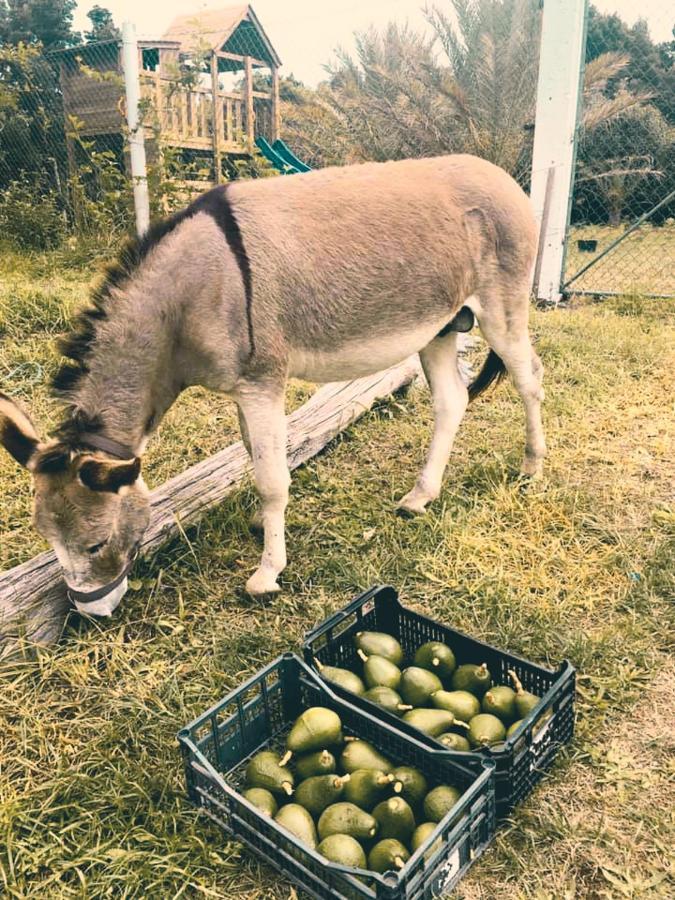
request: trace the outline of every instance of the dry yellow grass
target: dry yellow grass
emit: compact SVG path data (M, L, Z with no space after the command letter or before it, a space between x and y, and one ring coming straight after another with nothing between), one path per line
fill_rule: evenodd
M288 518L289 568L283 577L284 593L264 607L242 597L241 588L260 551L246 527L254 491L246 485L182 539L139 566L138 583L112 621L71 628L59 648L4 670L0 685L0 891L13 898L290 898L290 887L202 818L186 804L175 731L281 650L299 646L303 633L359 590L379 580L396 584L406 602L485 639L545 663L568 656L580 670L577 737L544 783L518 811L456 893L467 900L541 900L672 897L673 893L672 744L673 724L672 619L675 517L672 494L675 448L675 326L668 305L626 299L533 315L540 351L547 368L546 422L550 451L544 483L523 492L514 478L522 445L522 417L517 399L509 386L473 406L461 430L443 494L425 519L403 521L391 514L395 500L410 486L428 440L430 409L427 394L418 388L381 406L295 475ZM62 327L63 313L83 292L83 276L35 268L18 259L2 278L0 380L44 416L52 409L41 386L15 365L52 367L48 336ZM216 398L195 394L177 406L152 449L150 469L156 482L233 438L232 410ZM28 480L0 456L0 554L6 567L40 549L28 520Z

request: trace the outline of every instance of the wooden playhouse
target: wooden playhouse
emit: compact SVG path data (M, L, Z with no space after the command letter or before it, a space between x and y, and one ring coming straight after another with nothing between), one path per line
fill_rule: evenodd
M138 44L141 94L144 101L145 142L151 159L162 146L208 157L214 182L223 179L223 159L250 153L258 136L274 143L280 131L279 78L280 59L250 5L242 5L176 17L160 40L140 40ZM124 90L120 41L112 40L66 49L55 54L62 92L70 175L74 174L78 166L77 145L80 138L111 146L116 143L123 148L124 119Z

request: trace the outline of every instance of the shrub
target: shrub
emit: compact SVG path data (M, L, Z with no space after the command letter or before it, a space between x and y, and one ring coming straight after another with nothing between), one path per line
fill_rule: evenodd
M66 233L66 222L60 206L59 197L52 191L42 189L40 185L26 180L14 180L0 191L0 235L19 249L32 250L52 249L60 245Z

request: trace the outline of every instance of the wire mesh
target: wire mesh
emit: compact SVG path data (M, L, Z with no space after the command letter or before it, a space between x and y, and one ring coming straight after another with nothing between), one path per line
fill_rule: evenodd
M36 250L56 246L73 234L112 242L133 226L134 217L125 102L125 87L120 38L113 38L44 53L39 46L0 44L0 233L20 246ZM264 163L254 153L254 140L261 135L274 141L276 134L272 70L276 59L255 23L244 19L222 46L200 27L197 17L189 35L179 40L151 40L138 42L141 109L152 211L156 215L181 206L210 185L242 174L268 174Z
M675 296L675 40L657 40L673 28L672 6L664 2L661 10L630 27L616 15L602 15L592 5L588 11L586 60L576 167L564 281L566 292Z

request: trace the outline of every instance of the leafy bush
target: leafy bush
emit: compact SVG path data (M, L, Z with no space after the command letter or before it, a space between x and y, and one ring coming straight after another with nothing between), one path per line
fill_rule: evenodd
M39 250L52 249L60 245L66 233L66 222L60 206L59 198L54 192L43 190L40 185L26 180L11 181L5 189L0 189L0 234L9 242L18 248L28 250Z

